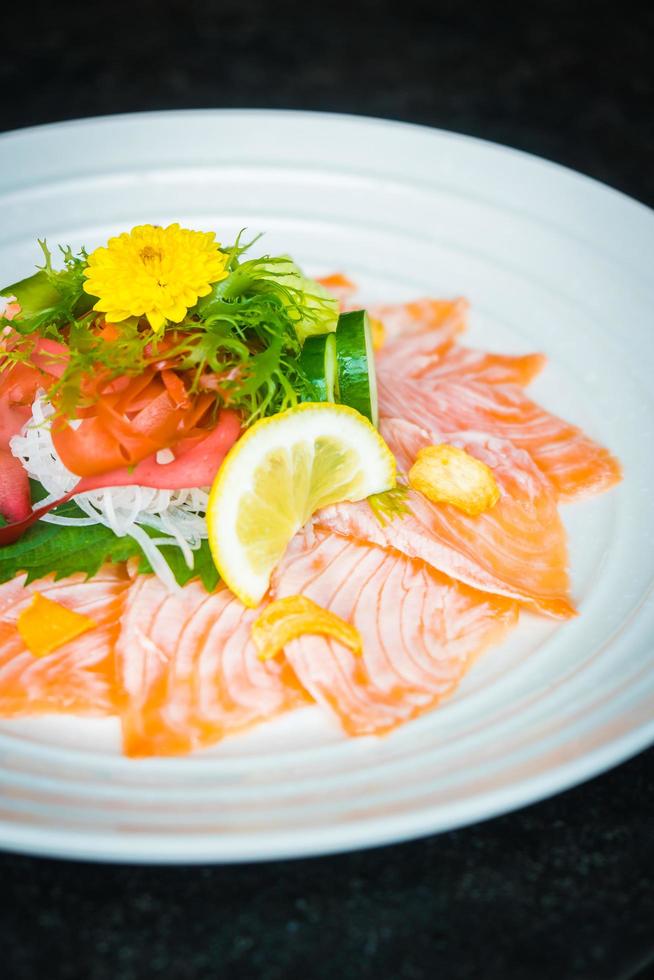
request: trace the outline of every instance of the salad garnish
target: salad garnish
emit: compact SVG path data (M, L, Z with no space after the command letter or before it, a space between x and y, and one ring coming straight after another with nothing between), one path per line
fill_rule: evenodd
M207 543L206 515L209 489L224 456L240 435L257 421L310 402L333 402L338 396L337 377L345 377L358 401L375 398L373 367L368 380L365 359L352 348L365 342L363 336L340 343L338 300L321 284L305 276L289 256L249 256L256 239L246 243L241 233L230 246L219 244L214 233L183 228L177 223L164 227L144 224L118 235L90 253L61 246L62 268L56 269L47 242L39 242L45 260L33 275L1 290L8 303L1 318L0 397L16 419L10 445L0 446L5 477L0 486L0 511L7 524L0 532L0 577L25 568L35 577L47 564L56 572L84 571L91 575L104 561L133 559L140 573L154 570L171 588L199 575L208 589L217 582ZM331 363L311 361L306 353L313 345L331 352Z

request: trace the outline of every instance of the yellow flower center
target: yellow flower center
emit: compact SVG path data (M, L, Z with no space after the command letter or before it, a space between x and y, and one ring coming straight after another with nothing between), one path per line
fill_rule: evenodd
M213 232L203 232L180 228L178 223L165 227L142 225L109 240L106 247L97 248L89 257L84 290L98 299L93 309L105 313L108 322L119 322L129 317L146 316L154 331L162 329L167 322L180 323L199 298L211 292L211 286L228 275L228 256L222 252Z
M140 251L141 259L146 266L149 261L151 261L155 258L161 261L163 257L162 251L156 249L149 245L147 245Z

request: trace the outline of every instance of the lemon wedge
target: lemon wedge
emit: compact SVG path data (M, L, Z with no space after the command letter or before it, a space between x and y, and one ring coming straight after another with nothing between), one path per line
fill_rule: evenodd
M395 459L383 439L369 421L356 411L346 406L328 403L305 403L282 413L258 421L235 444L226 457L213 483L207 509L208 536L213 559L224 582L246 606L256 607L267 592L272 571L283 555L290 540L317 510L335 502L356 501L395 486Z

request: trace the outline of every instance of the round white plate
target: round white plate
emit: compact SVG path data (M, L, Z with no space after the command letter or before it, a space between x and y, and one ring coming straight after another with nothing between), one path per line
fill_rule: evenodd
M264 250L292 253L310 272L345 271L361 283L364 300L464 294L472 301L471 343L501 350L547 352L551 363L534 387L535 396L609 446L624 462L625 482L612 493L563 509L569 532L574 593L582 615L563 625L525 615L508 643L484 655L448 704L382 739L347 740L317 708L306 709L188 758L133 761L120 756L117 723L53 717L0 723L0 846L34 853L147 862L238 861L324 853L401 840L480 820L562 790L619 762L654 741L654 606L650 595L654 571L653 279L654 216L648 209L606 187L547 162L495 145L415 126L357 118L289 112L203 111L111 117L20 131L0 138L0 282L21 278L37 261L36 237L88 248L137 223L179 221L186 226L216 230L228 242L242 227L265 232Z

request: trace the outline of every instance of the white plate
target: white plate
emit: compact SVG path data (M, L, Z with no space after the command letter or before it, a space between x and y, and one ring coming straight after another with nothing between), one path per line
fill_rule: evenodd
M137 115L69 123L8 134L0 139L0 281L22 277L36 262L35 239L92 246L118 231L146 221L216 229L226 242L242 227L266 232L266 249L291 252L311 271L345 270L362 284L366 299L465 294L473 302L472 342L503 350L546 350L552 362L535 387L537 397L612 448L624 462L626 481L609 495L565 508L579 618L562 626L526 615L508 643L484 656L449 703L383 739L347 740L313 707L189 758L130 761L119 754L117 725L112 721L47 718L0 723L0 841L5 847L42 854L142 861L236 861L323 853L400 840L465 824L526 804L592 776L638 751L654 739L654 606L649 595L654 574L654 407L652 401L654 215L645 207L580 175L509 149L425 128L365 119L289 112L219 111Z

